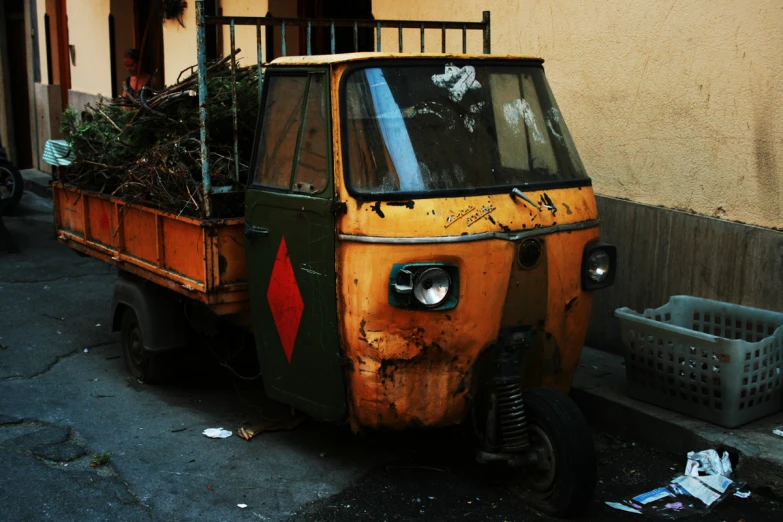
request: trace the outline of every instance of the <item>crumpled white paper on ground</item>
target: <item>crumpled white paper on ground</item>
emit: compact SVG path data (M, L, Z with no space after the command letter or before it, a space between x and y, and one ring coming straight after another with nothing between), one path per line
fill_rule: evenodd
M697 452L688 452L685 473L687 476L699 476L699 474L710 475L721 475L727 477L731 475L733 471L728 452L724 451L721 457L715 450L710 449Z
M202 432L204 436L211 438L216 438L223 439L232 436L232 432L228 430L224 430L221 426L220 428L210 428L206 429Z

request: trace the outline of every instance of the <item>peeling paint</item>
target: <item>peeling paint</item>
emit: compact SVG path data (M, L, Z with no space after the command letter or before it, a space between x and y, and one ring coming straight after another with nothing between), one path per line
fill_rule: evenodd
M517 99L511 102L507 102L503 104L503 114L506 122L514 133L518 135L520 132L519 123L520 117L523 119L530 135L531 139L536 142L542 144L546 143L544 135L538 126L534 112L527 101L522 99Z
M463 123L466 129L470 132L474 132L475 128L476 122L475 118L469 115L464 115L463 118Z
M562 143L564 143L563 136L556 131L553 125L553 122L561 126L561 118L560 111L555 107L550 107L547 114L546 119L546 124L550 132L556 139Z
M381 209L381 203L380 201L376 201L376 203L370 207L379 217L384 218L385 218L385 214L384 213Z
M547 193L543 193L539 201L539 205L551 211L553 216L557 214L557 208Z
M407 200L409 201L393 201L387 202L387 205L392 206L401 206L405 207L409 209L413 209L415 206L415 201L411 200Z
M444 74L436 75L432 75L432 81L436 86L448 89L450 99L456 102L461 101L463 97L468 90L482 88L481 84L475 79L476 74L474 66L467 66L460 68L450 64L445 66L445 70Z

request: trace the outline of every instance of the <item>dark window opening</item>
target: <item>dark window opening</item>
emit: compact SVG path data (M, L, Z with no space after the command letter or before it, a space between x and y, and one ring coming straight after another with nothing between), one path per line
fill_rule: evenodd
M371 0L350 0L336 1L314 0L299 0L299 17L304 18L327 19L356 19L373 20ZM335 53L350 53L356 51L374 51L374 30L368 27L358 28L356 42L354 38L354 29L350 27L335 27ZM311 54L331 54L331 27L326 27L312 28L311 43ZM306 29L300 34L300 54L307 54L306 35Z
M50 85L54 84L53 78L54 76L53 69L52 54L53 52L51 38L51 31L49 14L44 14L44 28L45 38L47 75L48 83Z
M208 24L206 27L206 56L208 60L214 60L219 58L218 49L218 30L219 26L212 24ZM206 0L204 7L205 7L205 15L210 16L217 16L217 11L216 0Z
M112 90L111 93L112 98L118 97L118 88L116 80L117 74L116 45L115 24L115 20L113 15L109 14L108 18L109 30L110 58L110 73Z

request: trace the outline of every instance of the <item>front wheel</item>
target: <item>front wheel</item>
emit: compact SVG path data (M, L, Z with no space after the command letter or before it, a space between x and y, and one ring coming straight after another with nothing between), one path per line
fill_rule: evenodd
M147 384L161 384L168 379L168 365L165 360L166 354L151 352L145 349L140 325L134 310L128 306L123 313L121 330L123 355L126 366L133 377Z
M524 475L513 487L533 505L544 512L557 517L573 516L585 510L592 498L597 480L597 460L591 431L579 408L564 394L556 390L544 388L532 388L523 391L527 423L534 463L524 469Z

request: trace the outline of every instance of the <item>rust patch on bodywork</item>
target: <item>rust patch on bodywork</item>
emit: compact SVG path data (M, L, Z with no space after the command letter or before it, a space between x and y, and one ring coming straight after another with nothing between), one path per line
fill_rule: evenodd
M534 201L541 199L551 211L532 210L504 194L426 199L427 211L411 212L409 206L376 203L362 209L362 202L351 195L345 186L342 155L335 155L335 198L346 203L347 212L336 217L338 240L336 245L338 326L345 361L349 420L353 429L452 425L465 419L477 358L497 339L502 325L531 325L535 336L523 362L523 380L530 385L548 385L567 391L581 352L592 298L581 289L580 271L583 246L598 237L598 228L548 234L549 227L587 222L598 218L592 187L554 189L525 192ZM389 304L389 277L394 263L433 263L449 263L459 270L459 293L457 307L447 311L395 308ZM529 231L539 228L544 248L538 268L522 270L516 259L519 242L498 238L459 242L460 237L487 233ZM335 63L332 70L332 138L334 150L342 151L338 97L340 77L346 65ZM394 242L395 238L434 238L430 243ZM371 237L380 242L362 242L349 237ZM555 217L556 205L571 209ZM568 315L564 306L576 296Z
M379 217L384 218L385 218L385 214L384 213L381 209L381 203L380 201L376 201L376 203L370 207Z
M338 262L343 274L342 281L351 281L340 285L338 303L345 356L356 362L345 374L349 389L350 419L354 429L365 428L451 425L461 422L465 415L472 368L479 354L498 336L500 313L488 314L483 310L502 310L514 244L503 239L483 242L455 244L407 245L380 245L346 242L339 244ZM389 305L387 292L389 275L395 262L445 262L457 266L460 275L459 304L449 312L393 308ZM481 303L479 314L473 303Z
M415 201L411 200L407 201L391 201L387 202L387 205L392 206L401 206L410 209L414 209L415 205Z

